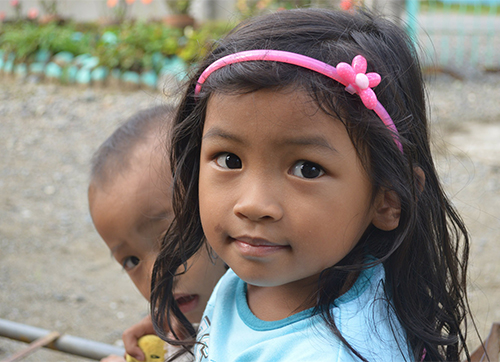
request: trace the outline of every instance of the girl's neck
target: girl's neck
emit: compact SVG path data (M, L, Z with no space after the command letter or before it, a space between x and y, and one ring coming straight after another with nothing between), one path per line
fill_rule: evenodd
M256 317L264 321L275 321L284 319L292 315L316 306L318 287L318 275L313 278L303 281L300 289L295 285L284 285L273 287L263 287L247 284L247 293L246 297L249 308ZM343 284L338 293L338 297L344 294L352 288L360 274L359 272L353 272L348 274ZM298 294L296 290L301 290Z
M261 287L247 284L247 302L250 309L256 317L264 321L275 321L280 320L307 309L314 307L315 301L311 299L311 288L305 288L303 293L297 294L295 288L290 288L286 285L274 287ZM314 288L318 284L314 283Z

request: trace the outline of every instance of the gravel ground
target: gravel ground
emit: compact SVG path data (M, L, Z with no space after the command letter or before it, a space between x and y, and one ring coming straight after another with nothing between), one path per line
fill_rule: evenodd
M86 89L47 84L22 84L18 81L0 76L0 318L14 321L111 344L120 344L121 332L147 314L147 305L117 264L93 228L88 212L86 193L90 157L95 149L118 125L135 111L167 101L161 94L150 91L129 92L110 89ZM497 259L500 254L500 144L498 140L500 136L500 76L489 75L461 82L441 75L429 81L434 141L437 163L447 190L464 217L473 235L470 276L470 297L479 331L484 335L493 321L500 321L500 264ZM29 357L25 361L73 362L89 360L44 349ZM26 345L0 337L0 360ZM471 337L472 344L477 344L477 338Z

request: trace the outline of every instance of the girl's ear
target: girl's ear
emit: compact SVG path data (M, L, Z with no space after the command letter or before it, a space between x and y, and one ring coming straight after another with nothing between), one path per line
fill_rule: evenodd
M375 199L374 207L375 209L375 215L372 221L373 225L379 229L385 231L389 231L393 230L397 228L399 224L401 212L401 205L399 197L394 190L381 189Z
M424 191L426 177L424 171L419 167L417 166L413 168L417 183L417 187L420 192L420 193Z

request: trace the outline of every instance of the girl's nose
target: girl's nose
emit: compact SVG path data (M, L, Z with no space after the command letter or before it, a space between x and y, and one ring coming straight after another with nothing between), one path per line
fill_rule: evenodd
M235 215L239 217L248 219L257 222L267 221L272 222L280 220L283 217L284 211L280 202L278 193L276 189L272 188L269 184L261 183L261 184L246 188L244 187L242 191L241 196L233 208Z

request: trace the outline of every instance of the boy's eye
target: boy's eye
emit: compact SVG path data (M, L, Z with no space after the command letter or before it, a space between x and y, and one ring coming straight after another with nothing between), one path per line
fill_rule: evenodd
M216 159L216 163L221 167L223 168L234 169L238 169L242 167L241 159L239 157L232 153L223 153L219 155L218 155Z
M298 177L311 179L313 178L317 178L321 176L325 173L323 169L318 165L312 162L306 161L299 161L292 166L291 174Z
M140 259L135 256L130 256L125 258L122 265L125 270L127 271L131 270L137 266L140 262Z

